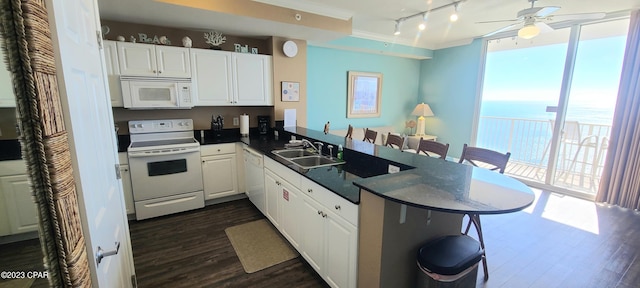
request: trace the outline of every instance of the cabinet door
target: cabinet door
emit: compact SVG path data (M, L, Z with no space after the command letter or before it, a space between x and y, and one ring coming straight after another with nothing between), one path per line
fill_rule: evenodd
M202 167L204 190L205 200L213 199L231 195L238 194L236 163L236 154L228 154L224 155L202 157Z
M304 223L300 221L299 217L301 204L300 191L289 183L283 180L279 180L281 184L279 188L280 194L279 200L280 204L279 208L280 214L280 222L281 232L290 243L297 249L299 249L301 236L302 233L301 228Z
M195 88L195 106L224 106L233 104L233 100L231 62L231 53L229 52L198 49L191 49L192 73L192 82Z
M303 223L301 231L301 253L307 261L316 271L320 275L324 275L324 226L325 218L321 206L316 202L305 195L301 196L302 202L300 209L299 221Z
M271 56L267 55L233 53L232 59L235 79L234 82L236 104L241 105L273 105Z
M325 261L324 272L323 278L333 287L356 287L357 267L357 231L356 227L338 216L332 212L328 212L325 222L325 233L324 237L325 247L325 253L324 257Z
M191 78L191 69L189 52L189 48L165 46L156 46L156 50L157 68L158 76L166 77L185 78Z
M157 71L155 45L121 42L117 42L118 52L118 61L121 74L127 76L149 76L156 77Z
M131 179L129 167L128 165L120 165L120 169L124 196L126 212L128 214L135 214L135 209L132 191Z
M279 203L278 205L280 194L280 185L278 185L279 181L275 179L280 179L274 173L267 169L264 169L264 175L266 199L265 207L266 209L266 216L276 228L280 229L278 209Z
M35 203L32 194L29 180L27 175L16 175L14 176L10 176L0 177L0 182L6 203L6 207L12 234L23 233L33 231L37 231L38 227L37 226L38 221Z
M104 40L104 52L105 62L109 87L109 91L111 100L112 107L124 107L121 88L120 79L120 71L118 62L117 51L117 45L115 41Z

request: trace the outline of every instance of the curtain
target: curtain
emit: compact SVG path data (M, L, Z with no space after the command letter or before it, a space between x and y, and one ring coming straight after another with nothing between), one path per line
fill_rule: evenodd
M640 65L640 11L636 10L631 13L631 17L621 78L611 133L611 139L596 201L615 205L636 210L640 210L640 124Z

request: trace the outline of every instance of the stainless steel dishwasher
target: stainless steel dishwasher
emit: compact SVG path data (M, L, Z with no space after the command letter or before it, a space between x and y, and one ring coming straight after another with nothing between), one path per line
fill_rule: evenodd
M245 146L243 149L244 156L246 193L251 202L265 215L265 207L266 197L264 184L263 159L263 154Z

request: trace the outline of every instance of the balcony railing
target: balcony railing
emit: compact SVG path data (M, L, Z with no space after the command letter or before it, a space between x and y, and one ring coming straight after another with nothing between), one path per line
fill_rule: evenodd
M504 152L511 152L511 157L505 173L510 175L528 180L544 183L548 167L553 124L552 120L542 120L495 117L481 117L479 122L477 146ZM575 121L567 121L561 140L553 185L582 192L593 193L597 191L608 144L611 125L579 123ZM569 125L576 126L572 130Z

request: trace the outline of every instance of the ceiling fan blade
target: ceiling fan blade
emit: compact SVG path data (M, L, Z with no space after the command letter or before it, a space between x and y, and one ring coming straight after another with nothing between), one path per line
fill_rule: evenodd
M554 29L545 23L543 22L536 22L533 24L539 28L541 33L544 33L554 31Z
M501 20L485 21L475 22L476 24L493 23L510 22L512 22L523 21L519 19L510 19L508 20Z
M541 9L534 13L536 14L532 15L535 17L545 17L556 11L561 8L558 6L547 6L545 7L541 7Z
M521 23L516 23L509 25L494 31L483 35L483 37L488 37L502 32L511 30L516 28L519 26L521 26Z
M607 13L601 12L597 12L599 13L588 13L570 14L556 15L548 16L547 19L548 21L557 22L563 21L582 20L592 20L601 19L605 17Z

